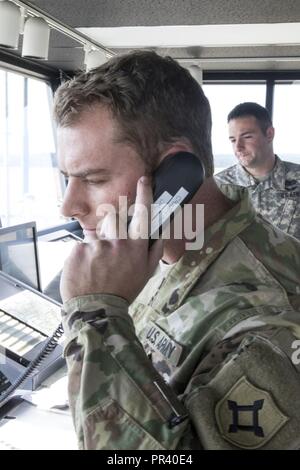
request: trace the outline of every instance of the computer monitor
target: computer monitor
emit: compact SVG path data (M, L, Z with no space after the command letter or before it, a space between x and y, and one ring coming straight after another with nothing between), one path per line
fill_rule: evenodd
M41 286L39 265L37 245L37 239L36 222L29 222L23 224L2 228L0 228L0 270L16 279L41 292Z

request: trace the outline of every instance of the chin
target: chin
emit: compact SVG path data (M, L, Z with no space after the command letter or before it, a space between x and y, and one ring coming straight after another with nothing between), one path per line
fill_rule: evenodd
M250 168L254 166L255 166L255 159L251 158L247 158L247 157L245 158L239 158L239 160L240 164L246 168Z

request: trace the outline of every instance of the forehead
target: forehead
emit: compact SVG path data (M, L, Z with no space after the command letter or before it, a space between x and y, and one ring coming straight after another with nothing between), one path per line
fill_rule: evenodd
M256 131L260 131L260 127L258 122L256 118L253 116L242 116L244 117L235 118L230 120L228 124L229 128L229 132L237 132Z
M112 114L108 108L99 105L95 105L87 108L80 112L77 118L72 122L69 125L58 127L57 135L61 144L67 139L77 139L78 141L82 138L87 141L86 136L94 142L107 142L116 140L119 129L117 123L113 117Z
M101 106L94 106L82 112L76 122L69 126L58 128L57 133L58 158L60 166L72 165L72 167L80 167L92 164L104 159L108 159L112 152L120 150L125 145L120 143L120 131L109 110Z

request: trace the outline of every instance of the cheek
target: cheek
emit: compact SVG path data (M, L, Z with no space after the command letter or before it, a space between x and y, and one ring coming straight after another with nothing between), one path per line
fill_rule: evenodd
M97 216L102 216L103 211L104 213L105 205L110 204L115 205L115 196L109 192L99 188L91 187L88 192L87 190L86 197L86 201L89 205L90 208L93 213L99 215Z
M128 200L128 204L130 205L134 203L136 198L136 191L134 190L128 190L126 194L127 200Z
M253 152L257 152L257 149L258 151L260 147L261 146L256 143L253 143L250 148L251 148Z
M137 177L132 179L128 184L124 185L123 189L122 194L123 195L127 198L128 204L133 204L135 201L136 197L136 193L137 183L140 176Z

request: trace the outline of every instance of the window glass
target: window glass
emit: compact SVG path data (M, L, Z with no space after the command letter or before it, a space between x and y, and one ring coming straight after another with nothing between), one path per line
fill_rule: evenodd
M299 132L300 110L299 112L300 100L300 83L296 83L290 84L276 84L274 91L273 122L275 129L274 150L282 159L300 164L300 153Z
M58 171L55 154L55 146L51 116L51 104L52 96L50 87L43 81L0 69L0 216L3 225L7 226L32 220L36 220L38 229L60 223L62 219L59 209L59 202L62 196L63 184Z
M228 138L227 120L227 116L234 107L240 103L250 101L265 106L266 88L266 84L204 84L203 89L205 94L209 100L211 107L213 127L212 128L212 139L216 173L236 163L236 159L232 150L231 144Z

